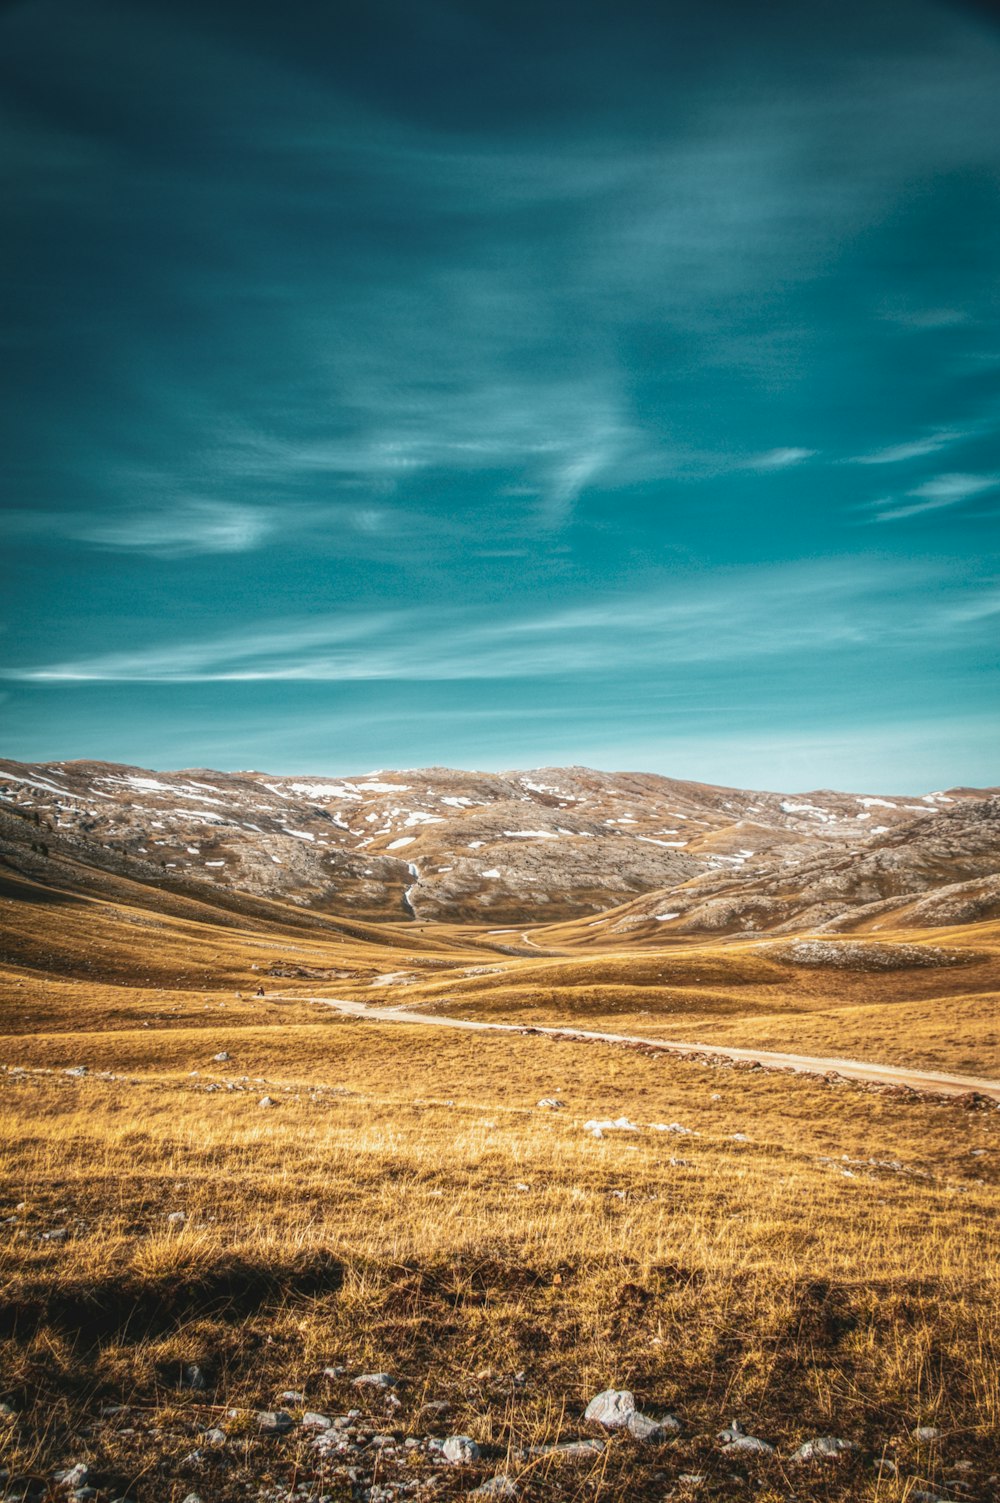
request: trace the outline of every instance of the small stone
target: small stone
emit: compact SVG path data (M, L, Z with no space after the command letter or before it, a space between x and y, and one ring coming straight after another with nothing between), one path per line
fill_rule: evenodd
M179 1386L194 1391L204 1391L207 1387L207 1382L204 1372L198 1364L189 1364L184 1369Z
M280 1409L273 1411L260 1411L257 1416L258 1430L264 1434L285 1434L294 1426L294 1419L286 1410Z
M265 1096L260 1099L258 1104L260 1108L270 1108L275 1107L276 1103L270 1096Z
M761 1454L761 1455L774 1454L774 1446L748 1433L739 1421L732 1421L730 1426L719 1433L717 1438L723 1443L723 1450L727 1453Z
M183 1500L183 1503L202 1503L201 1496L194 1492L190 1492Z
M791 1457L791 1462L798 1463L817 1461L834 1460L858 1449L856 1443L831 1436L820 1436L812 1439L802 1444Z
M339 1365L333 1365L322 1368L322 1376L332 1380L342 1377L346 1374L346 1367Z
M558 1111L565 1109L565 1103L557 1097L543 1097L536 1103L539 1108Z
M451 1404L446 1400L432 1400L423 1404L417 1414L418 1421L428 1422L438 1419L450 1412Z
M551 1447L543 1447L544 1453L559 1455L571 1459L583 1459L601 1454L605 1449L605 1441L593 1439L585 1439L561 1443Z
M213 1447L218 1447L224 1445L227 1439L226 1432L218 1427L212 1427L202 1432L201 1439L204 1444Z
M79 1078L86 1076L88 1072L88 1067L81 1065L80 1066L69 1068L65 1070L65 1074L70 1077Z
M331 1428L332 1420L327 1416L316 1412L308 1411L302 1415L301 1424L302 1428L309 1430L322 1431Z
M631 1435L641 1442L649 1444L661 1444L677 1435L681 1429L680 1423L673 1415L666 1415L657 1420L634 1410L627 1418L626 1427Z
M286 1390L278 1395L279 1401L285 1404L297 1405L300 1406L305 1403L305 1396L300 1392L292 1390Z
M447 1461L456 1465L469 1465L480 1458L480 1450L476 1442L470 1437L466 1435L451 1435L445 1441L442 1448L442 1454Z
M64 1241L68 1237L68 1232L66 1228L56 1228L42 1233L42 1240L46 1242L57 1243Z
M381 1372L377 1373L363 1374L353 1380L353 1386L360 1388L374 1388L385 1392L396 1386L397 1380L387 1373Z
M183 1226L187 1219L185 1211L175 1211L168 1214L167 1219L168 1225L175 1226Z
M932 1442L940 1438L941 1433L940 1429L934 1426L921 1426L914 1430L914 1439L921 1443L927 1443Z
M85 1485L89 1474L87 1466L82 1463L77 1463L71 1467L56 1473L55 1480L59 1486L72 1490Z
M608 1389L600 1393L590 1401L584 1415L585 1420L600 1424L608 1429L623 1428L628 1424L629 1417L637 1409L632 1391Z
M220 1051L213 1056L213 1062L221 1063L230 1061L231 1055L225 1051Z
M507 1475L502 1473L489 1478L473 1491L471 1496L510 1498L516 1498L518 1494L518 1488L515 1482Z

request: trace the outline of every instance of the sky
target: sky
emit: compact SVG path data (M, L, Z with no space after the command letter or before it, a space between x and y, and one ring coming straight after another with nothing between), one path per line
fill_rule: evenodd
M496 0L344 0L256 4L254 0L17 0L0 6L0 338L2 342L0 755L28 760L99 758L148 766L338 772L435 764L492 769L580 763L763 788L909 792L1000 783L1000 29L988 7L923 0Z

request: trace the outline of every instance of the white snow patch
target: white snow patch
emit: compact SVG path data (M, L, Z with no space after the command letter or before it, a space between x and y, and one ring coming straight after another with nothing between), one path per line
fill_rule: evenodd
M207 861L204 863L206 867L215 868L220 868L225 866L225 860L216 860L214 861Z
M311 843L315 841L315 836L311 833L292 829L287 827L283 827L283 833L296 838L307 841Z
M678 848L684 848L690 843L685 840L673 840L669 841L650 837L636 836L635 839L644 843L650 843L661 847Z
M499 869L491 869L489 870L485 870L480 872L481 877L491 879L495 879L500 878L501 874Z
M390 842L387 847L388 850L398 849L406 846L414 841L417 838L413 836L404 836Z
M677 918L680 916L679 912L671 912L667 913L654 915L657 922L662 922L672 920Z
M554 833L550 831L538 830L531 830L517 831L503 830L503 835L508 838L531 839L558 839L559 837Z
M801 803L795 803L791 801L782 801L780 807L783 812L791 814L806 814L822 822L830 822L833 817L829 812L811 804Z

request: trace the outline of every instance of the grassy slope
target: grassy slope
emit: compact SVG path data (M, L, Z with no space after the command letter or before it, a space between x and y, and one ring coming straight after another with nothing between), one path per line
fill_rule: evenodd
M901 1016L935 1015L944 978L973 997L961 1046L973 1052L985 969L879 974L794 972L747 950L686 947L681 954L511 958L483 953L483 936L457 931L424 942L400 925L387 952L372 934L218 918L208 905L154 914L143 892L119 886L110 902L20 902L3 910L10 955L0 986L0 1218L16 1218L0 1230L0 1393L25 1417L6 1426L9 1465L27 1474L83 1458L142 1500L243 1497L270 1476L303 1480L309 1496L351 1497L349 1479L319 1475L303 1440L259 1441L249 1416L288 1385L330 1414L359 1403L347 1379L321 1376L328 1364L399 1374L401 1408L390 1413L368 1399L374 1427L421 1435L421 1400L447 1397L454 1409L440 1433L467 1431L493 1452L476 1472L434 1471L426 1494L456 1496L506 1463L523 1478L526 1498L658 1499L681 1472L705 1476L699 1497L783 1498L795 1484L785 1460L737 1463L721 1455L712 1435L734 1415L787 1451L807 1435L835 1432L861 1443L858 1461L808 1477L810 1499L903 1500L916 1478L941 1482L959 1458L975 1497L985 1497L1000 1425L997 1212L1000 1208L999 1115L539 1037L470 1036L344 1020L293 996L312 992L450 1003L456 1011L628 1020L735 1029L826 1027L836 987L865 1054ZM645 1451L623 1436L583 1468L515 1454L529 1442L582 1435L585 1400L609 1382L631 1386L651 1410L675 1409L685 1425L682 1440ZM680 1122L698 1134L585 1135L585 1119L624 1114L639 1124ZM231 1439L200 1468L186 1463L200 1425L222 1419ZM265 1000L250 995L275 960L336 974L265 980ZM176 1374L189 1361L206 1368L207 1391L180 1391ZM889 1448L901 1466L898 1482L876 1481L870 1460ZM912 1442L914 1424L937 1423L945 1438L929 1450ZM421 978L395 989L370 982L389 969ZM111 1401L129 1404L127 1420L99 1412ZM67 1228L64 1244L38 1240L51 1227ZM566 1102L560 1113L537 1108L551 1094ZM418 1497L429 1467L413 1462Z

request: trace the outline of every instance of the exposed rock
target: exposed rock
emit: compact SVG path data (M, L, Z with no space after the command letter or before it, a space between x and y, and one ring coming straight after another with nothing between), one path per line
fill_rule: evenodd
M390 1390L396 1386L398 1380L386 1372L361 1374L353 1380L353 1386L360 1388L370 1388L385 1391Z
M650 1444L660 1444L675 1437L681 1430L680 1422L673 1416L668 1414L657 1420L635 1410L627 1418L626 1427L631 1435L639 1441Z
M86 1485L89 1475L89 1468L83 1463L78 1463L56 1473L54 1480L60 1487L70 1490L75 1490Z
M727 1453L742 1452L752 1454L774 1454L775 1448L768 1443L757 1437L750 1435L743 1435L724 1445L723 1450Z
M309 1430L320 1431L330 1429L332 1422L328 1416L312 1411L308 1411L302 1415L301 1424L302 1428Z
M585 1420L599 1424L608 1429L623 1428L627 1426L630 1416L637 1410L634 1395L631 1391L608 1389L600 1393L590 1401L584 1415Z
M858 1449L857 1445L851 1441L829 1436L821 1436L809 1440L800 1445L790 1458L792 1462L800 1463L812 1461L822 1461L839 1459Z
M480 1448L470 1436L457 1434L448 1437L444 1442L442 1449L442 1454L447 1461L456 1465L469 1465L480 1458Z
M260 1108L271 1108L277 1106L275 1100L269 1096L266 1095L260 1099L258 1104Z
M293 1428L295 1422L292 1416L284 1409L269 1411L260 1411L257 1416L258 1429L263 1434L284 1434Z
M500 1473L486 1480L469 1495L475 1497L495 1497L512 1499L518 1497L518 1488L514 1480L504 1473Z
M732 1421L730 1425L719 1433L718 1438L723 1444L723 1449L725 1453L774 1454L775 1448L770 1444L748 1433L739 1421Z
M919 1426L913 1432L915 1440L921 1443L930 1443L940 1438L941 1432L939 1428L935 1426Z

